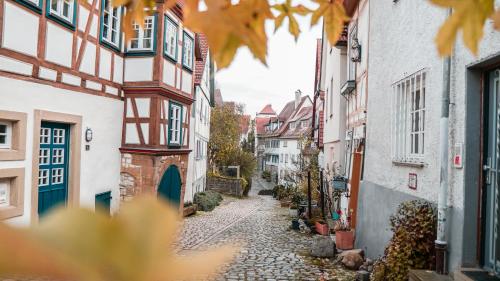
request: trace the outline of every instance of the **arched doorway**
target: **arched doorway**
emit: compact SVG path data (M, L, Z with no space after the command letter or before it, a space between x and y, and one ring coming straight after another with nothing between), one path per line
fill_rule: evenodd
M158 196L169 201L171 203L177 206L180 204L181 190L181 177L178 169L176 165L170 165L164 173L158 187Z

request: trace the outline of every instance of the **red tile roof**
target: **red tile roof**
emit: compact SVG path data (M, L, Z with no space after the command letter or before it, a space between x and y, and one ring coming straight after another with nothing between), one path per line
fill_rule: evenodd
M222 97L221 90L218 88L216 88L214 94L215 105L218 106L222 106L224 102Z
M312 106L308 106L303 108L297 113L289 120L285 130L281 136L285 138L297 138L310 133L312 129L312 114L313 108ZM308 120L309 122L308 126L304 127L301 126L301 121L306 121L304 120ZM289 124L292 122L296 122L295 129L290 129Z
M259 114L272 115L276 115L276 113L272 107L272 105L271 104L267 104L259 113Z
M245 134L248 133L249 129L251 116L249 115L242 115L240 119L240 132L241 134Z
M256 117L255 119L255 123L256 133L257 135L261 135L266 133L265 129L265 125L269 123L270 117Z
M200 33L197 33L195 43L196 41L196 50L200 51L199 52L199 56L196 58L195 65L195 71L194 69L195 77L195 82L194 80L195 85L199 85L201 82L205 68L207 58L208 50L208 43L205 35Z

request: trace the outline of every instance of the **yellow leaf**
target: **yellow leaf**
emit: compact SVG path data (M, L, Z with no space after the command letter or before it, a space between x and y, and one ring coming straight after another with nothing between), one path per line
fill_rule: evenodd
M9 274L28 274L70 280L101 281L130 281L175 280L210 274L232 257L236 248L226 247L189 257L190 266L187 265L187 260L176 255L172 245L178 228L179 216L177 211L154 197L143 197L123 205L119 213L113 218L84 209L60 209L43 218L40 225L26 231L11 228L0 224L0 241L9 241L9 243L0 243L0 275Z
M268 4L266 0L242 0L238 3L233 5L230 1L224 0L212 0L205 1L207 8L205 11L198 11L196 1L191 1L184 13L185 19L184 24L192 30L206 35L209 47L219 69L227 67L232 61L237 50L241 46L247 46L256 58L265 64L267 52L267 36L265 30L265 21L273 17Z
M324 23L324 27L326 32L327 38L331 45L334 45L338 40L342 33L344 28L344 24L350 20L346 13L342 0L312 0L320 5L313 13L311 19L311 25L317 24L320 18L323 17Z
M494 0L429 0L434 4L440 7L454 10L440 29L435 39L437 45L438 51L441 56L447 56L451 54L456 38L457 33L462 29L464 45L474 54L477 55L479 42L483 36L484 25L486 21L494 13Z
M279 4L273 5L273 9L274 9L280 13L275 19L275 33L282 24L284 19L287 18L289 19L289 31L294 37L296 41L300 33L300 29L296 19L295 19L294 15L297 14L302 16L306 15L312 11L304 6L300 4L296 6L292 6L291 0L286 0L286 2Z
M500 10L497 10L492 17L492 18L494 22L494 27L496 30L500 30Z

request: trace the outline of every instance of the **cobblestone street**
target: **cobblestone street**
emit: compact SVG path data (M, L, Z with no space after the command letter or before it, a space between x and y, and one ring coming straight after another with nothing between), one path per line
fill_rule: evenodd
M221 244L239 243L243 245L241 251L233 263L225 266L215 280L354 280L354 272L347 271L336 265L330 259L315 259L307 255L312 240L310 235L297 233L288 229L290 222L286 208L280 208L279 202L269 196L257 196L259 190L265 188L266 183L255 177L251 193L248 199L242 199L224 198L226 202L212 212L194 216L186 219L180 240L178 245L182 254Z

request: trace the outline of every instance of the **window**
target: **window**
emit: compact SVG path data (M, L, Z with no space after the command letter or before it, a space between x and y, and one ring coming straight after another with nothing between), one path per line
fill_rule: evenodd
M287 154L285 154L285 163L289 163L288 162L289 155Z
M172 20L169 17L165 16L165 34L164 51L165 55L172 59L176 61L177 59L177 52L178 30L178 25Z
M394 84L393 89L394 93L393 98L392 130L393 134L393 160L400 162L421 162L424 155L425 117L425 107L426 75L425 71L420 71Z
M184 67L188 68L190 70L194 69L193 68L193 55L194 43L194 39L191 37L185 32L183 34L183 60L182 62Z
M196 154L196 159L200 159L201 158L203 153L202 151L202 147L201 142L200 140L196 140L196 151L195 156Z
M179 105L174 103L170 103L170 108L169 129L169 145L181 145L181 138L182 132L181 134L182 126L181 128L182 122L182 106Z
M53 149L52 154L52 164L64 164L64 149L60 148L56 148L58 149Z
M63 22L68 23L74 26L75 21L75 9L74 4L75 4L74 0L49 0L47 4L49 6L48 8L48 12L50 16L54 16L58 19L63 20Z
M1 121L3 122L0 122L0 149L10 149L12 146L11 142L12 136L12 124L13 123Z
M0 207L6 207L10 206L10 181L7 179L0 179Z
M114 47L120 49L120 27L121 9L117 7L113 8L110 0L103 0L102 15L101 22L102 20L101 37L103 42L110 44Z
M65 142L65 130L63 129L54 129L53 132L54 136L53 137L53 144L64 144Z
M287 147L287 142L285 139L283 142L283 147Z
M51 132L50 128L41 128L40 131L40 144L50 144L50 132Z
M295 122L291 122L289 125L290 130L291 129L295 129Z
M39 165L46 165L50 164L50 149L46 148L43 148L39 150Z
M56 169L52 169L52 176L51 183L54 184L59 184L63 183L64 175L64 168L54 168Z
M280 162L283 163L283 160L284 158L282 153L280 157Z
M153 16L149 16L144 19L144 24L142 29L140 25L134 22L133 25L133 34L130 40L128 50L131 51L154 51L153 46L154 25L155 17Z
M49 170L47 169L40 169L39 172L38 182L38 186L44 186L49 185Z

